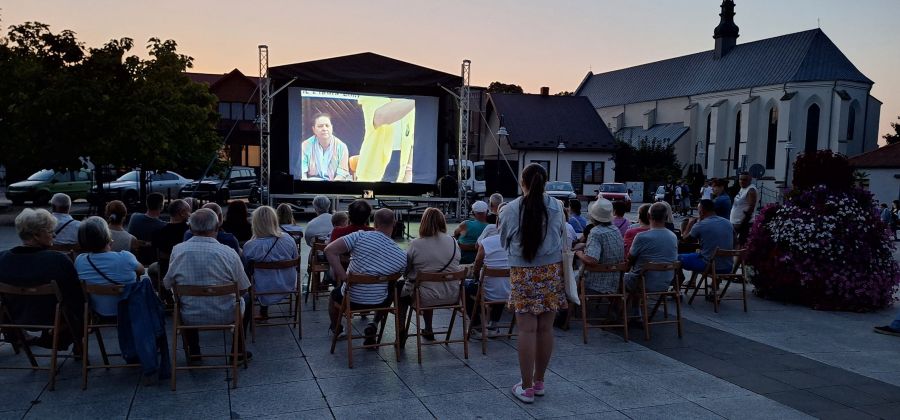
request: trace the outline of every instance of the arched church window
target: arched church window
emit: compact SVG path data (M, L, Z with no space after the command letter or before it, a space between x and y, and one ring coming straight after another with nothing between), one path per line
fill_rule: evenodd
M769 112L768 121L767 138L766 161L766 169L774 169L775 167L777 140L778 111L777 106L773 106Z
M732 153L733 154L732 159L733 159L732 166L736 170L740 164L739 159L740 155L741 125L742 114L739 110L736 116L735 130L734 143Z
M813 104L808 108L804 153L814 153L818 148L819 125L820 113L820 109L817 104Z
M708 163L710 159L709 154L709 150L711 139L711 113L709 113L706 120L706 124L705 149L706 159L704 163L704 169L708 171Z
M851 105L849 109L846 139L848 142L854 139L855 124L856 116L856 111L855 107Z

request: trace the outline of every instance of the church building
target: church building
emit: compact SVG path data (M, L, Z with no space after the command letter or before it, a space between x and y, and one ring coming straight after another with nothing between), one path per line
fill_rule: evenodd
M720 23L714 30L714 49L600 74L588 73L574 94L587 97L618 139L635 143L643 139L673 142L679 160L687 169L691 167L709 177L726 177L757 164L765 169L763 177L771 188L781 185L790 174L789 166L799 153L825 148L850 156L876 149L881 102L870 95L873 84L819 28L742 44L738 44L739 31L734 19L735 2L724 0L721 5Z

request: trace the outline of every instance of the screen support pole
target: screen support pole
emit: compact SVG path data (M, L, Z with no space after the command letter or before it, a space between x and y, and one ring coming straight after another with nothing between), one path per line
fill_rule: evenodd
M457 212L457 216L460 221L463 221L464 204L467 192L466 188L468 179L464 179L464 174L472 176L468 169L469 151L469 114L470 86L470 69L471 61L467 59L462 61L461 72L462 83L460 87L459 102L459 136L457 160L457 183L458 189Z
M259 114L260 150L260 202L272 205L269 192L270 182L270 132L271 102L271 81L269 78L269 53L267 45L258 45L259 65Z

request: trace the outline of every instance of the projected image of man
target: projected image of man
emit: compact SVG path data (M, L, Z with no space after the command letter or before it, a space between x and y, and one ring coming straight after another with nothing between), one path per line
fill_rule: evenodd
M312 130L314 135L302 142L301 147L301 169L293 173L300 172L302 180L309 180L346 181L352 180L349 169L349 155L347 145L333 134L333 128L330 114L320 113L314 116Z
M357 181L377 182L384 180L391 182L411 182L415 116L415 101L410 99L395 99L373 96L359 96L358 101L363 110L365 126L365 133L360 152L360 158L355 174ZM385 177L385 171L392 158L393 151L399 151L398 163L399 167L396 175L392 173Z

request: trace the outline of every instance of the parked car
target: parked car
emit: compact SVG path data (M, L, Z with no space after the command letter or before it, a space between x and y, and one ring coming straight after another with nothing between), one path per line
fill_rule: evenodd
M114 181L103 184L103 192L105 200L121 200L127 205L131 205L137 202L139 194L140 186L138 181L140 174L140 170L133 170L123 175ZM177 196L183 187L193 181L174 172L170 171L159 172L155 171L146 171L147 183L147 193L157 192L162 194L167 197L173 197ZM94 198L99 198L100 189L95 185L91 190L90 195L92 202Z
M27 201L31 201L37 206L46 205L54 193L64 193L70 196L72 200L87 198L92 182L91 172L86 170L68 171L57 171L46 169L34 173L25 180L11 184L7 189L6 196L15 205L20 205Z
M545 190L548 195L561 200L566 200L575 199L577 196L571 183L570 182L556 181L551 181L546 183Z
M620 201L624 201L630 206L632 201L626 185L622 183L604 183L600 185L598 193L598 198L604 198L613 202Z
M194 181L184 186L179 193L179 197L193 197L199 199L224 203L231 199L240 198L251 198L255 193L258 201L259 188L255 168L234 166L223 175L211 176L198 181Z

